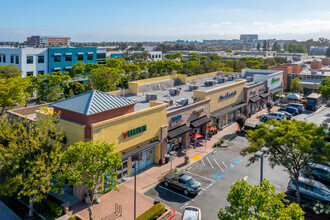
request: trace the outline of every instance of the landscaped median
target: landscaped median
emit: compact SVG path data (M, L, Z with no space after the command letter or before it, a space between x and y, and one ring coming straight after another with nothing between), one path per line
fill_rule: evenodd
M137 220L165 220L172 219L175 215L175 210L168 207L164 207L166 206L160 203L156 203L158 204L153 205L150 209L145 212L138 217Z

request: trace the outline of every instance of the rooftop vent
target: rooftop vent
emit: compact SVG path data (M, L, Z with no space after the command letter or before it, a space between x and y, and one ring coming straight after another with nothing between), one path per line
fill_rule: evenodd
M178 88L171 88L173 89L169 89L169 92L171 96L179 95L180 93L180 89Z
M212 80L208 80L204 82L204 85L209 86L214 86L216 83L216 81Z
M182 98L177 100L176 101L176 102L183 106L189 105L188 104L189 101L188 98Z
M246 76L248 77L246 78L248 82L253 82L254 81L254 77L250 76Z
M199 89L199 86L197 85L189 85L189 90L195 90Z
M165 101L163 102L168 104L168 106L173 106L173 100L163 100Z
M146 101L155 100L157 100L157 95L155 94L146 94Z

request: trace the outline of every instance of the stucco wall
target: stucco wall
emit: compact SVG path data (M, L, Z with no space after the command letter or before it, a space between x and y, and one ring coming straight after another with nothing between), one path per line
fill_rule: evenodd
M134 112L111 119L96 123L92 124L91 125L92 134L91 139L94 141L104 141L110 143L114 142L116 151L126 151L133 146L135 146L154 137L161 138L161 127L166 125L166 108L167 104L162 104L138 112ZM124 138L123 132L143 126L144 125L148 126L147 127L146 131L132 136Z
M193 91L194 97L198 101L209 99L210 99L210 112L211 114L219 110L239 103L244 102L244 88L246 85L246 80L236 80L236 82L225 86L205 91L201 91L195 90ZM220 100L220 96L226 95L227 91L229 93L235 92L236 90L236 95L230 97L222 100Z
M260 95L261 93L265 93L265 92L269 93L266 82L262 82L255 84L251 86L247 86L243 89L245 90L244 95L245 96L244 100L246 103L248 102L250 98Z

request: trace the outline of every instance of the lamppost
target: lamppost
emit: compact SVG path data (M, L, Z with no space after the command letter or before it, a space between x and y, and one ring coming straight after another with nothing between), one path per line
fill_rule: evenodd
M136 168L137 164L136 166L136 160L133 164L132 168L134 168L134 219L136 219Z
M256 152L254 156L255 158L259 158L261 159L260 168L260 186L262 185L263 177L263 160L264 154L268 153L269 151L269 149L265 147L261 148L258 152Z

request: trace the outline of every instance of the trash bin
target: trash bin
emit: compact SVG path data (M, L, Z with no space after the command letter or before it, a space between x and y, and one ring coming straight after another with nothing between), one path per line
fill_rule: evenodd
M189 155L185 155L185 159L184 160L187 165L188 163L189 165L190 161Z

